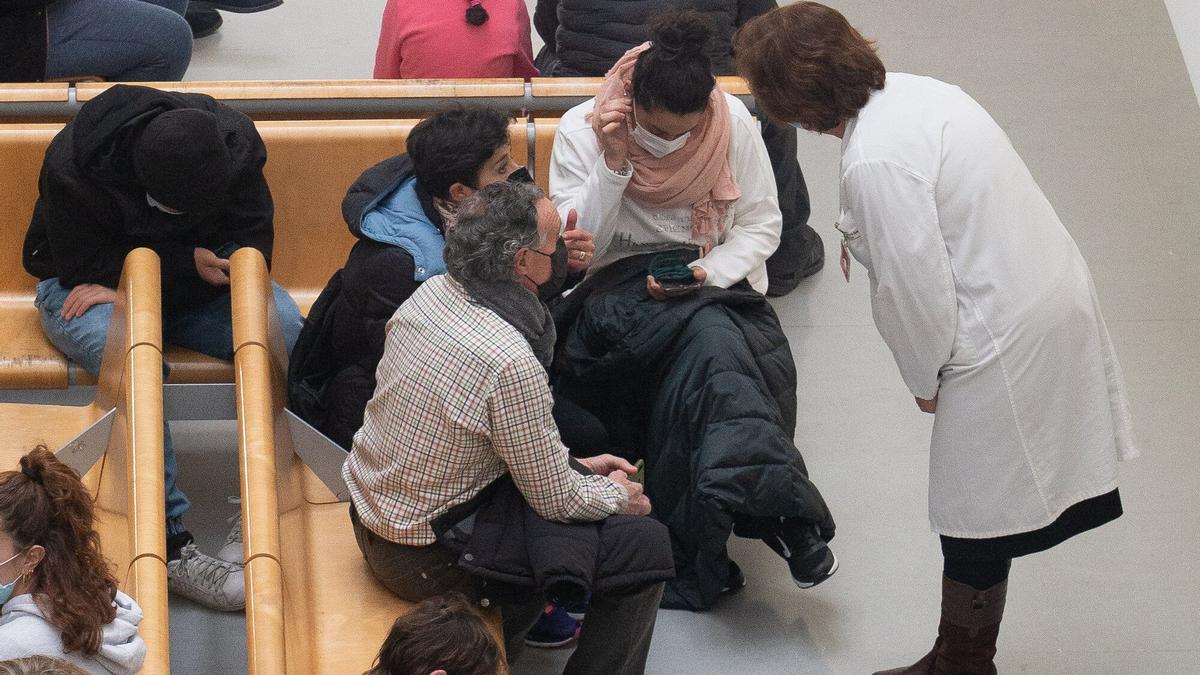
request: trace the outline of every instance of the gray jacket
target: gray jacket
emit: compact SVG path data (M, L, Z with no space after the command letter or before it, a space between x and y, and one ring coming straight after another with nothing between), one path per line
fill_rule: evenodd
M65 652L60 631L45 619L33 596L28 594L13 597L0 608L0 661L38 655L52 657L69 662L95 675L131 675L141 669L146 653L145 644L138 633L138 626L143 616L141 609L133 599L119 591L115 597L116 618L103 628L100 652L92 656Z

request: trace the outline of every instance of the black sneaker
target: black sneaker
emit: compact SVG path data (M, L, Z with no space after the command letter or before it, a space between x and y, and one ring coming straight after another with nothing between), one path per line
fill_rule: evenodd
M794 270L782 273L775 270L775 266L768 262L768 289L767 296L772 297L780 297L786 295L795 289L802 279L812 276L822 269L825 261L825 253L823 241L818 233L810 226L806 224L802 226L801 236L803 240L802 247L801 260L796 266Z
M839 566L838 560L826 543L819 535L817 528L813 525L805 528L799 532L791 531L793 528L786 528L778 534L762 540L786 561L795 584L802 589L810 588L819 584L831 577L837 570Z
M188 5L201 9L219 10L237 13L255 13L275 8L283 4L283 0L194 0Z
M196 3L190 3L184 16L192 30L193 39L199 39L215 34L224 22L220 14L216 10L195 7Z
M168 536L166 544L167 562L171 562L180 559L182 549L193 542L194 538L188 531L184 530L176 534Z
M746 580L738 564L731 559L729 562L729 572L726 583L721 592L725 594L738 592L746 586Z

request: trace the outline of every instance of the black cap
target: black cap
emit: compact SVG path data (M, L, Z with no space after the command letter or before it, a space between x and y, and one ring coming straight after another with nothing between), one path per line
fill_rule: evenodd
M206 210L223 203L234 171L233 162L214 114L199 109L178 109L161 113L146 126L137 142L134 152L134 169L147 193L157 202L165 206L185 213Z

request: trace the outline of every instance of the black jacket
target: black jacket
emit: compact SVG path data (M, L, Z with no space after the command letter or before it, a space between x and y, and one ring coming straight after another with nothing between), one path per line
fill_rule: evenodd
M688 296L666 302L651 300L644 287L649 255L624 259L593 275L555 308L561 339L555 370L560 393L589 410L608 425L616 450L629 458L646 458L646 489L656 516L671 532L677 576L667 587L662 606L697 610L710 607L725 586L730 570L725 544L732 530L743 536L764 537L785 528L819 527L823 539L833 538L834 524L824 500L809 478L804 461L793 440L796 420L796 371L789 344L769 303L744 282L729 289L705 287Z
M88 282L116 288L126 254L135 247L151 247L161 258L164 308L198 306L227 293L229 288L211 286L197 274L193 255L196 246L215 250L228 243L259 249L270 262L273 240L273 203L263 172L267 151L251 119L203 94L170 93L144 87L116 85L83 106L73 120L55 137L47 150L39 181L39 196L24 243L23 261L26 271L40 279L55 277L67 288ZM150 206L133 168L132 153L141 131L159 113L180 108L197 108L215 114L237 168L223 205L211 211L169 215Z
M732 56L732 39L736 30L749 20L778 7L775 0L587 0L538 0L533 19L534 26L546 45L536 62L539 69L545 76L602 76L629 49L649 39L649 23L655 15L670 7L688 7L706 14L714 24L716 35L710 55L715 74L734 75L735 67Z
M432 524L441 544L459 553L458 566L484 582L481 594L500 602L517 601L528 596L531 590L543 594L551 603L585 603L591 592L623 592L670 579L675 576L668 530L653 518L615 514L601 521L585 523L562 523L545 520L530 507L508 474L503 476L470 501L441 516ZM577 470L588 471L577 463L573 463Z
M347 193L342 206L343 216L350 232L358 239L342 269L335 273L312 307L291 356L288 381L289 408L346 450L350 450L353 434L361 427L366 405L375 390L375 371L383 352L386 324L399 306L419 287L413 256L402 247L373 240L363 235L359 222L368 208L413 176L412 160L405 154L384 161L364 172ZM440 229L443 221L427 195L420 195L425 216Z
M47 52L47 5L51 4L51 0L0 0L0 82L34 82L43 80L45 75Z

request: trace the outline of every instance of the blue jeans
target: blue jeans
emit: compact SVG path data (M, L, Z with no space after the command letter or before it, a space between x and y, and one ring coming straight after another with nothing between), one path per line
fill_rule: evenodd
M111 304L94 305L81 316L68 321L62 320L61 309L70 291L59 283L57 278L49 278L38 283L35 304L39 310L43 329L49 340L68 357L93 376L98 376L113 308ZM181 346L219 359L232 360L233 356L230 294L226 293L207 305L181 310L163 311L163 338L165 343ZM188 499L176 485L177 466L168 424L164 418L164 453L166 508L169 535L183 531L181 519L189 506ZM272 287L283 334L289 354L295 344L303 324L303 319L296 304L283 289L273 282ZM164 363L164 374L169 369Z
M187 70L192 52L192 31L183 16L188 0L59 0L48 5L48 35L46 77L52 79L82 76L98 76L110 81L180 81Z

